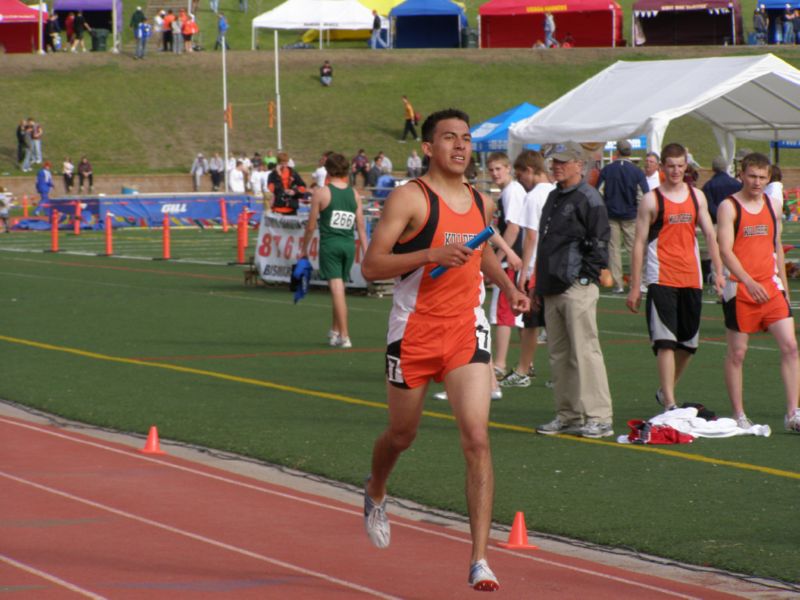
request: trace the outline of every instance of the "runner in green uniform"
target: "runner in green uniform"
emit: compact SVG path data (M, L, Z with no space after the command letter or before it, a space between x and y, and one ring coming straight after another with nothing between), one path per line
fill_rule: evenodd
M307 255L308 247L318 223L320 230L320 274L327 280L332 297L333 313L329 339L331 347L352 348L348 327L345 288L355 256L355 245L354 228L358 233L358 242L366 253L367 241L363 213L359 196L348 183L349 161L339 153L331 153L326 160L325 167L329 177L329 184L315 190L312 196L310 214L301 248L303 257Z

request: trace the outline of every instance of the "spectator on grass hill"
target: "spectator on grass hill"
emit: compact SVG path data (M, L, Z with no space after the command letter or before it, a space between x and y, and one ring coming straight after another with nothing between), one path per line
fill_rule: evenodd
M78 168L79 184L78 192L80 195L83 191L84 183L88 183L87 193L91 195L93 186L93 170L91 164L86 156L82 156L77 168Z
M328 152L323 153L318 163L318 168L313 172L312 177L313 180L312 185L312 189L324 187L326 185L328 177L327 171L325 166L327 159L331 154L329 150Z
M215 50L220 49L223 43L224 43L226 50L230 48L227 41L227 37L228 24L227 20L222 12L218 12L218 33L214 48Z
M17 151L17 161L21 166L24 160L27 146L26 141L26 135L27 121L26 119L22 119L16 129Z
M83 14L83 11L79 10L74 20L74 39L70 49L72 53L77 52L77 46L81 47L82 52L86 52L86 49L83 37L85 32L91 32L92 29L87 22Z
M277 157L278 161L276 168L270 174L268 180L268 189L273 195L271 210L283 214L296 214L300 199L306 194L306 187L305 183L298 173L290 165L290 160L288 154L284 152L280 152Z
M158 51L163 51L163 47L164 39L163 40L164 19L167 13L162 9L155 15L152 27L152 31L156 36L154 42Z
M213 157L209 161L208 169L210 174L212 186L212 191L218 191L223 182L224 173L225 167L224 162L219 152L215 152Z
M70 11L65 19L64 28L67 39L67 44L71 47L75 39L75 12Z
M69 156L66 156L62 164L62 172L65 190L65 194L68 195L70 194L74 185L74 179L75 165L71 161Z
M556 26L554 17L552 13L547 10L544 14L544 20L543 24L545 40L544 43L546 48L556 47L558 44L555 39L554 35L556 30Z
M32 170L31 166L33 162L34 153L32 136L33 128L33 118L28 118L25 122L23 130L23 135L24 153L22 165L20 167L23 172L29 172Z
M351 168L350 179L351 185L355 187L358 173L362 175L363 181L362 185L366 186L369 175L369 160L363 148L358 150L357 155L351 160Z
M42 142L43 134L43 128L40 122L36 121L30 116L29 120L31 128L32 153L32 159L34 163L41 164L43 160Z
M182 28L182 32L184 43L184 51L188 53L193 52L193 41L194 37L199 31L199 27L193 14L189 14Z
M45 37L44 42L46 52L48 48L54 53L60 49L60 33L61 29L58 20L57 15L54 13L49 16L47 23L45 25Z
M404 107L404 127L400 142L405 143L407 134L411 134L413 139L420 141L415 128L418 119L417 114L407 97L408 96L403 95L402 100Z
M146 50L147 40L150 38L152 30L147 18L145 16L138 24L135 30L136 47L134 59L144 59Z
M373 20L370 41L370 48L377 49L378 44L385 48L389 45L381 38L382 23L381 18L378 14L377 10L372 10Z
M246 189L246 176L241 160L235 160L235 167L228 172L228 186L231 192L238 193L245 193Z
M366 186L372 188L376 187L379 177L384 173L383 168L383 158L380 154L375 156L374 160L370 169L367 175Z
M421 176L422 170L422 161L418 154L416 150L412 150L410 155L407 161L407 176L411 178L416 178Z
M173 41L172 24L176 18L172 9L168 9L166 14L163 19L162 30L162 37L163 45L162 50L165 52L170 52L173 48Z
M209 165L207 160L202 153L198 153L193 162L190 169L190 173L193 178L193 190L196 192L200 191L202 176L209 171Z
M728 167L727 163L722 156L716 156L712 162L712 177L703 185L702 190L706 197L708 204L708 210L713 222L717 223L717 210L722 201L742 188L742 182L729 175L727 171Z
M323 64L320 68L320 81L323 86L329 86L332 84L333 70L331 65L329 61L325 60Z
M37 174L36 183L36 189L40 196L39 206L46 206L49 201L49 194L54 186L51 170L51 163L47 160Z
M278 162L273 150L269 149L266 153L265 157L263 159L269 170L274 169Z
M134 33L135 34L137 28L140 23L145 20L146 17L143 11L141 6L137 6L131 17L129 26Z
M181 54L184 50L184 44L182 30L183 32L183 27L187 19L187 15L185 9L181 8L176 19L172 21L171 25L173 42L173 52L176 54Z
M265 163L261 162L252 172L250 178L250 186L253 194L259 197L264 197L265 193L268 192L268 183L269 171L268 171Z

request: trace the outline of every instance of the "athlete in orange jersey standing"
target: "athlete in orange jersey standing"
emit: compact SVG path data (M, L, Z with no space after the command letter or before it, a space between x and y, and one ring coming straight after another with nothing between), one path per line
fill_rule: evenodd
M714 228L707 207L707 201L702 191L685 183L684 177L688 164L687 150L679 144L669 144L663 149L661 160L666 179L660 186L643 197L638 209L631 270L632 275L630 289L626 304L632 312L638 312L641 299L641 275L646 251L646 272L647 296L646 315L651 342L657 358L660 386L656 393L656 400L668 411L676 406L675 386L698 347L700 318L702 302L702 277L696 231L698 225L704 236L714 269L716 290L720 296L724 279Z
M387 340L386 369L389 424L373 447L371 474L365 486L365 526L373 544L384 549L390 543L390 530L386 510L386 482L401 453L413 443L420 421L429 380L443 381L457 423L466 464L466 493L473 545L468 583L476 590L493 591L500 587L485 558L491 522L494 483L488 433L488 420L490 401L490 332L482 307L484 292L481 271L508 296L513 311L526 312L530 303L505 274L493 252L470 249L464 244L486 227L494 210L492 202L463 181L472 150L468 116L459 110L450 109L431 114L422 125L422 149L431 162L427 174L391 192L362 263L362 272L367 280L396 277ZM449 269L435 280L429 273L439 264Z
M743 158L741 166L742 189L722 202L718 210L718 234L721 257L731 274L723 296L728 350L725 361L725 378L734 415L740 427L747 428L753 424L745 415L743 404L742 368L748 345L749 334L767 330L775 337L781 353L781 372L786 392L786 413L784 423L787 430L800 433L800 415L798 411L798 353L794 324L788 301L788 288L781 238L782 201L769 198L763 191L770 178L770 160L762 154L752 153Z

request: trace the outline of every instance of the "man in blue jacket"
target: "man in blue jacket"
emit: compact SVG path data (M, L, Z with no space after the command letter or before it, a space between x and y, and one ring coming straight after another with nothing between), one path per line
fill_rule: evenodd
M639 201L649 190L645 174L630 159L632 147L629 141L623 139L616 142L618 158L602 169L596 186L606 204L610 229L610 239L608 248L609 266L613 279L614 293L624 293L624 282L622 270L622 240L629 257L632 256L632 250L635 233L635 223Z
M712 166L713 176L703 185L702 190L706 197L708 202L708 209L713 222L716 224L717 220L717 209L721 202L731 195L742 189L742 182L728 174L727 170L728 164L722 156L717 156L712 162Z

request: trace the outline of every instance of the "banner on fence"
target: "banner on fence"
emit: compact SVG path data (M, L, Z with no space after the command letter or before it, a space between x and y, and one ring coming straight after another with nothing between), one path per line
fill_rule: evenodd
M287 216L265 211L261 218L255 254L255 264L262 279L269 282L289 282L293 266L300 257L301 247L308 216L304 214ZM310 283L314 285L327 285L326 280L322 279L319 272L319 231L317 230L309 244L308 257L313 267ZM350 281L346 283L347 287L356 288L367 288L367 283L361 273L362 252L356 234L355 246L356 250L355 260L350 272Z
M39 206L39 210L49 216L52 209L58 210L62 227L69 227L74 217L77 202L81 204L81 218L84 228L103 229L106 214L111 213L113 227L143 226L148 227L161 227L165 216L169 216L171 226L217 226L221 220L221 201L225 201L228 222L235 222L243 209L254 214L253 219L258 219L263 209L261 201L247 194L187 194L169 195L147 194L80 198L70 197L51 199Z

